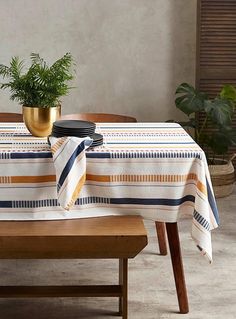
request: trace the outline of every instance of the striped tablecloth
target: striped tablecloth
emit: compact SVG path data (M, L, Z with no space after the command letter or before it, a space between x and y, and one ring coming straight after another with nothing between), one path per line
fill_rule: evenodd
M138 214L147 219L168 222L176 222L182 214L188 214L192 215L192 236L200 250L211 260L212 256L211 237L210 231L218 226L218 214L210 179L205 154L189 135L178 124L168 123L111 123L97 124L97 132L104 135L104 145L93 149L89 149L86 153L87 169L86 181L74 206L70 211L65 211L58 205L57 198L55 172L50 149L45 138L33 138L22 123L0 123L0 220L40 220L78 218L109 215L114 214Z

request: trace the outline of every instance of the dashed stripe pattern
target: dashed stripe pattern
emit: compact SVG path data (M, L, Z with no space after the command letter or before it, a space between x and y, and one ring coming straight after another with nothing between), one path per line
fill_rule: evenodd
M67 170L64 178L59 182L62 172L66 165L60 165L60 174L58 175L54 166L56 158L68 139L64 138L53 145L51 150L46 138L35 138L30 135L23 123L0 123L0 219L34 219L38 216L42 219L67 218L71 215L62 209L57 197L57 188L59 193L66 186L66 182L74 180L73 189L79 191L78 199L73 190L69 191L67 204L73 213L73 217L90 216L90 211L96 216L93 209L97 208L98 215L108 212L128 213L135 211L149 219L176 222L181 214L187 212L192 215L192 236L200 250L212 260L210 231L218 226L219 218L206 160L204 152L184 130L180 125L173 123L103 123L97 124L96 132L103 135L104 144L96 148L85 150L83 158L86 162L86 181L84 174L76 177ZM67 162L70 157L67 153Z

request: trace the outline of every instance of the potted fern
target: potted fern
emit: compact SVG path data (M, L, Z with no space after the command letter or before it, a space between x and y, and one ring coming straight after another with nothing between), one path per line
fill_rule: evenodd
M199 91L189 84L187 83L182 83L177 87L176 94L178 95L175 101L176 107L188 116L188 121L179 123L184 127L193 128L195 131L195 140L205 151L208 163L214 190L216 197L223 197L228 195L232 192L235 179L234 174L234 168L232 164L232 159L236 156L233 154L230 159L227 156L231 146L236 145L236 131L232 126L232 121L236 100L236 88L231 85L224 85L219 94L214 98L210 99L207 94ZM204 119L201 123L198 120L201 113Z
M70 53L67 53L50 66L39 56L39 54L32 53L30 57L31 59L31 65L25 73L24 71L25 67L24 62L17 57L12 57L9 67L0 63L0 74L3 79L8 79L8 82L0 84L0 88L10 90L10 99L15 100L22 105L22 109L24 121L28 129L32 134L32 135L41 137L49 135L51 131L53 122L61 115L61 108L60 97L68 94L68 93L71 88L68 83L69 81L73 79L73 74L71 70L73 62L73 59Z

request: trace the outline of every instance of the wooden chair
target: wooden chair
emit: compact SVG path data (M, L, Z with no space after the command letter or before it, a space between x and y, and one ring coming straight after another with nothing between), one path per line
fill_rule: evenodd
M62 114L61 119L66 119L83 120L95 122L137 122L137 120L136 118L124 115L113 114L103 113L80 113L76 114L69 114L63 115Z
M19 113L7 113L1 112L0 115L0 122L23 122L23 115Z

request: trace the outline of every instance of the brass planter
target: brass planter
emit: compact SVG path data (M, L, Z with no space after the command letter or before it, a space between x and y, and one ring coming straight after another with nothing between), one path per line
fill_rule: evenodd
M22 106L22 110L24 122L26 126L32 135L38 137L45 137L51 134L53 123L60 117L61 113L61 106L59 105L55 107L44 108L42 107L36 107Z

